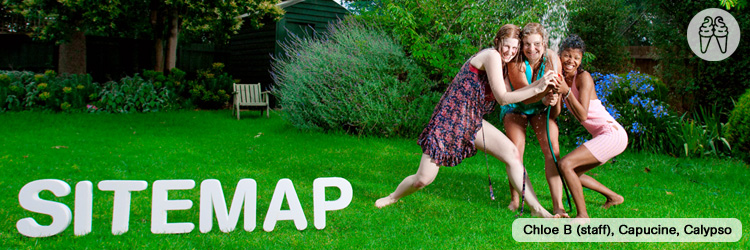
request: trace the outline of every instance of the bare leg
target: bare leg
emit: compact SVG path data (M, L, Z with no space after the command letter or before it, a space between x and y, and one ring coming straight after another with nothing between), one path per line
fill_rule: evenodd
M568 217L562 201L563 193L563 186L561 178L551 152L550 149L550 145L547 139L547 122L549 122L549 129L550 137L555 155L559 162L560 158L559 156L558 127L554 120L547 121L546 114L540 114L532 117L530 120L541 149L544 155L545 163L545 176L548 182L553 205L553 213L561 217Z
M439 168L429 156L425 154L423 154L416 174L408 176L400 183L395 191L388 196L378 199L375 203L375 207L381 208L393 204L401 198L407 196L428 185L433 182L439 170Z
M588 188L597 192L605 196L606 200L605 204L601 207L606 209L614 205L618 205L624 203L624 197L616 193L597 181L593 178L585 174L578 176L581 181L582 186Z
M507 136L510 140L516 147L518 151L518 159L523 163L523 155L525 147L526 128L528 121L525 115L509 113L504 116L503 122L504 126ZM511 196L511 200L508 208L514 212L519 206L519 194L515 190L510 180L509 179L509 184Z
M500 131L488 122L483 120L483 127L476 133L475 145L478 149L488 153L506 164L506 170L509 180L516 191L520 193L522 189L523 175L523 165L518 157L518 151L510 140ZM531 183L527 183L525 198L528 203L533 216L548 218L553 216L547 210L543 208L537 199L532 187ZM486 145L480 138L484 138Z
M600 165L600 163L590 152L585 146L582 146L577 148L572 152L566 155L564 159L561 160L560 167L564 177L566 180L576 206L577 213L576 218L588 218L588 217L581 181L579 176L593 168Z

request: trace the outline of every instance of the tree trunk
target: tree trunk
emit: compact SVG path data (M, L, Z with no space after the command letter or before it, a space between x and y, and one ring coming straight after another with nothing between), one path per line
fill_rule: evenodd
M179 31L179 17L177 9L169 9L169 20L170 18L169 27L169 35L167 47L166 68L167 71L172 71L170 70L176 67L177 48Z
M75 31L72 35L70 42L59 45L58 73L79 74L86 74L86 37L83 31Z
M164 16L164 12L160 10L155 7L153 7L151 11L151 16L150 18L152 27L154 31L154 47L155 59L154 70L158 72L164 72L164 53L163 38Z

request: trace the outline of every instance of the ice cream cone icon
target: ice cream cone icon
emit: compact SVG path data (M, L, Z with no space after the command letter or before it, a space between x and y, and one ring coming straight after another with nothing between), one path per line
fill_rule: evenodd
M699 30L700 41L700 45L701 53L706 53L706 52L714 34L713 28L714 28L713 20L710 16L706 16Z
M721 53L726 53L727 49L727 43L728 29L724 22L723 18L721 16L717 16L714 21L714 31L713 35L716 36L717 40Z

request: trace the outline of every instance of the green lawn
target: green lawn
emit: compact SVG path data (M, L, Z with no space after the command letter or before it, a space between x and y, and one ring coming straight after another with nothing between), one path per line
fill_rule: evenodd
M414 139L386 139L297 131L274 114L269 120L249 111L241 121L234 120L227 111L183 111L143 114L54 114L34 112L0 113L0 218L0 248L9 248L174 249L258 248L279 249L310 247L329 249L371 248L384 249L466 249L601 248L608 247L638 249L675 248L701 249L708 248L747 248L750 223L750 202L747 198L750 173L747 165L731 161L711 159L688 160L659 155L626 152L613 163L594 169L590 174L626 198L625 203L607 210L599 208L604 199L592 191L585 190L591 217L624 218L737 218L744 224L742 240L731 243L518 243L511 236L511 226L516 214L506 209L508 201L507 183L503 165L494 158L490 163L497 201L489 200L484 155L473 156L457 167L443 169L432 185L392 206L382 209L375 208L373 204L376 199L393 191L402 178L415 172L421 152ZM84 236L74 236L72 223L63 233L48 238L28 238L18 233L16 221L30 216L44 225L51 222L51 216L26 211L19 206L18 193L25 184L38 179L60 179L73 188L70 195L56 199L50 192L42 192L42 198L57 201L73 208L76 182L88 180L94 183L93 232ZM242 229L242 218L232 233L222 233L215 224L211 233L198 232L200 181L218 178L230 203L236 183L243 178L253 178L258 184L257 219L255 231L247 232ZM197 226L190 234L158 235L150 232L152 184L156 180L191 179L197 183L195 189L170 192L170 199L189 199L194 202L191 210L169 212L169 222L191 222ZM354 197L347 209L327 212L327 227L320 231L313 226L313 181L320 177L343 177L352 184ZM285 177L292 180L308 222L307 230L298 231L291 221L279 221L272 232L263 232L263 224L276 183ZM99 190L95 185L102 180L146 180L149 184L148 190L133 192L128 233L111 235L113 192ZM526 163L539 197L547 209L551 208L539 148L533 140L527 148ZM333 191L329 200L339 196Z

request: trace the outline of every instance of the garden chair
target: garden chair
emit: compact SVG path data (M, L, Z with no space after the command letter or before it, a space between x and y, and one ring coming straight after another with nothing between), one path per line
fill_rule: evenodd
M269 112L270 112L269 101L268 95L269 91L261 91L261 84L240 84L234 83L233 86L234 103L232 107L233 111L236 112L237 118L239 121L240 117L240 108L245 107L260 108L262 117L263 111L263 107L265 107L267 117L270 117Z

